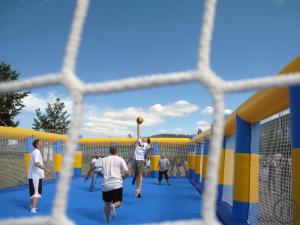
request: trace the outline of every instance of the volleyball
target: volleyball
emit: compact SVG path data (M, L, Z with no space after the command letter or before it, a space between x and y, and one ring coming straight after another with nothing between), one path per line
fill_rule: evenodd
M140 116L138 117L137 117L136 121L138 122L136 123L142 124L144 120L144 118Z

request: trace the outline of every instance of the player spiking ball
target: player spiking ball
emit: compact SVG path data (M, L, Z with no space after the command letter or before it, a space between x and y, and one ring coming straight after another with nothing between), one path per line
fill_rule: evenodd
M146 153L152 149L152 147L150 142L150 138L142 138L140 132L140 126L143 122L144 121L143 117L139 116L136 120L137 124L137 139L135 144L134 163L134 177L132 183L133 185L135 182L135 180L137 180L136 185L135 195L137 198L141 198L141 189L143 180L145 155L148 154Z

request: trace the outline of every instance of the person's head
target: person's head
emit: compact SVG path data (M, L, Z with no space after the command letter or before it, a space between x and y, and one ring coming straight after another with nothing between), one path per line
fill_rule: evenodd
M161 155L162 160L163 159L165 158L165 154L163 152Z
M148 137L144 138L142 138L142 141L147 143L150 144L151 142L150 143L150 138Z
M96 152L95 154L95 158L98 159L101 157L99 152Z
M32 144L33 144L34 148L39 149L39 151L42 147L42 142L41 141L37 139L38 140L34 140Z
M116 146L111 146L110 149L110 154L112 155L116 155L118 151Z

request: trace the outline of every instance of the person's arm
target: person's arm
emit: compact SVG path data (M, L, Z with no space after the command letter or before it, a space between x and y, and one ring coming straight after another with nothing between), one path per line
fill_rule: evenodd
M137 141L139 141L140 137L140 125L141 124L137 123Z
M40 162L36 162L34 165L39 168L44 170L51 174L52 174L52 171L49 169L43 166Z
M96 168L93 162L93 160L90 164L90 168L84 179L85 181L89 179L90 175L95 168Z
M170 168L170 163L168 159L167 160L167 165L168 171Z
M122 159L121 168L122 174L122 178L123 180L130 175L129 174L128 168L124 159Z

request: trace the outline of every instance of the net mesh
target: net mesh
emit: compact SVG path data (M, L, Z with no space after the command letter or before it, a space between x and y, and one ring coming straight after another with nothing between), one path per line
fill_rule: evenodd
M26 147L27 143L26 142L27 137L24 135L20 135L12 137L14 135L1 135L0 140L0 189L21 185L27 183L27 178L26 180L27 172L25 167L24 154ZM54 142L45 139L42 134L40 137L43 141L42 153L43 161L44 165L54 171L54 161L53 156ZM55 179L54 175L50 175L46 172L45 177L46 180ZM32 144L30 142L30 147Z
M271 76L263 78L235 81L224 81L214 73L210 66L210 53L216 7L217 0L206 0L203 19L199 49L198 66L195 70L165 74L157 74L149 76L142 76L120 80L90 84L85 84L76 76L75 69L84 22L88 11L90 0L78 0L66 49L62 70L58 73L52 74L48 74L21 81L4 82L0 84L0 92L5 93L15 91L19 91L28 88L58 84L64 85L67 89L72 97L73 107L72 121L70 127L63 159L62 172L57 185L55 200L51 217L42 217L2 220L0 224L74 224L67 217L65 213L66 211L70 180L72 173L72 167L77 144L79 140L79 131L83 113L83 96L89 94L100 94L162 85L167 85L197 81L204 85L211 92L214 102L214 119L210 155L209 160L206 186L203 199L203 220L197 220L173 222L173 224L220 224L215 216L215 205L217 189L219 165L224 131L224 93L250 90L260 88L284 86L300 83L300 76L281 76L277 77Z
M274 224L276 225L291 224L292 221L291 196L291 124L289 111L285 111L280 113L274 117L265 121L261 124L260 147L260 173L259 192L260 196L259 209L259 218L260 224Z
M98 138L90 139L90 143L83 144L82 149L83 162L82 167L82 174L85 175L88 171L90 167L90 163L94 156L96 152L100 154L102 158L110 155L109 150L110 145L116 145L118 148L118 153L126 162L129 170L129 174L133 176L133 171L132 169L134 161L135 141L136 139L132 138L122 141L115 142L111 141L104 142ZM169 135L160 134L159 138L170 138L159 145L159 155L164 154L169 159L170 163L170 168L168 172L170 176L188 176L188 158L189 144L181 143L176 142L181 139L177 135L167 134ZM151 144L159 143L155 141L155 137L157 138L157 135L153 135L154 138L150 137L154 142ZM150 159L153 154L153 152L149 154ZM188 135L182 135L182 137L188 137ZM187 142L190 142L190 139L187 139ZM151 167L149 172L151 172Z

